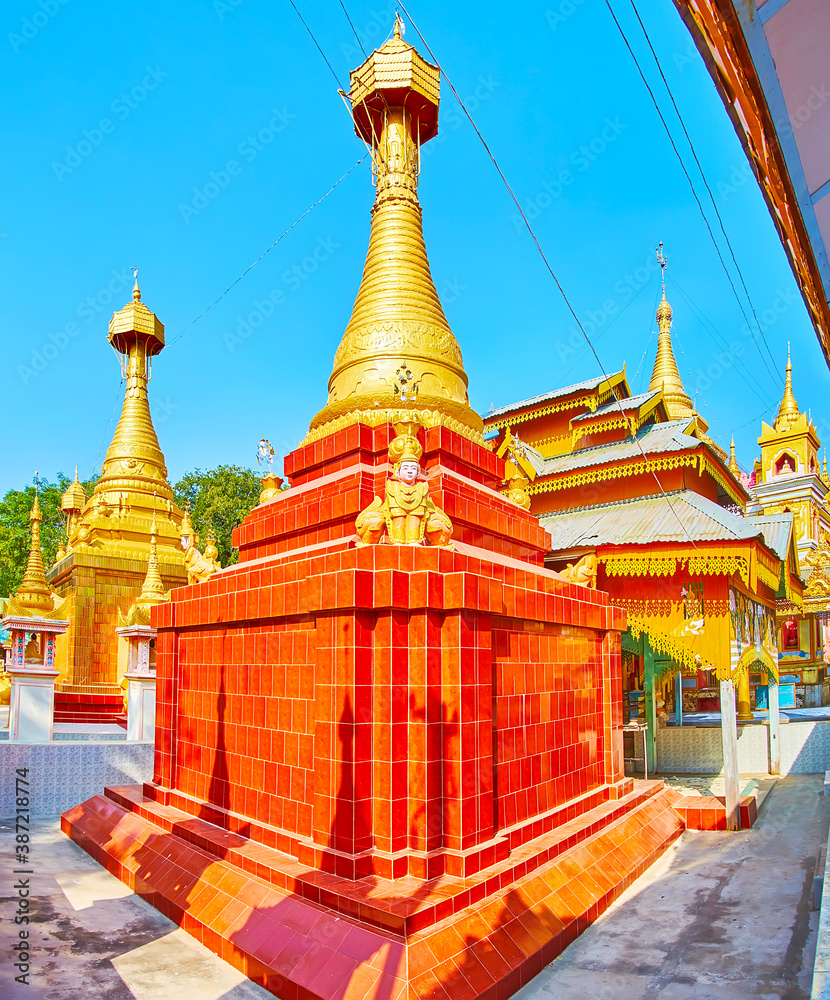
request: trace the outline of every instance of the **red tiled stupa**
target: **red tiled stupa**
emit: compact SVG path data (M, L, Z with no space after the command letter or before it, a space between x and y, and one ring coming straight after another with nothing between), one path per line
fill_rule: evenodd
M504 463L483 444L480 418L469 407L461 355L435 293L424 248L417 192L418 149L437 129L438 72L396 33L351 76L356 130L373 146L377 192L366 268L349 325L336 355L327 401L305 441L284 463L292 487L256 508L236 532L240 561L202 584L182 588L153 612L157 631L158 711L154 778L144 787L109 788L63 815L62 829L95 858L197 938L283 1000L447 1000L508 997L575 938L681 831L682 823L661 783L625 780L622 763L620 638L625 617L600 593L544 569L547 536L533 516L500 492ZM423 540L447 540L431 528L453 522L453 546L393 543L396 512L389 501L386 541L358 545L357 516L383 494L390 476L389 448L404 420L409 459L421 456L433 512Z

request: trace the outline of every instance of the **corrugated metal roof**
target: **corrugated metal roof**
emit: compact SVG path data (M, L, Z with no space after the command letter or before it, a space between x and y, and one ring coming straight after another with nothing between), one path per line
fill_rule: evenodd
M782 561L787 561L794 522L794 515L791 511L774 515L770 514L752 515L748 516L746 520L758 525L761 529L766 543Z
M609 545L645 544L657 542L685 542L743 540L761 536L761 528L744 517L732 513L689 489L540 516L540 524L551 533L551 551L564 551L576 548Z
M684 433L685 428L689 426L690 419L646 426L637 433L636 440L629 437L624 440L585 448L563 455L547 458L542 474L547 476L603 464L607 462L624 460L642 457L642 453L651 454L695 449L702 444L700 440Z
M583 390L595 389L606 380L613 380L616 376L625 374L621 371L607 376L603 375L572 385L561 388L535 397L510 404L483 414L482 415L485 420L521 409L539 404Z
M658 396L660 389L655 391L647 392L617 401L613 401L597 408L595 411L583 414L572 419L572 423L613 414L613 412L619 412L621 404L624 412L628 412L638 409L647 402Z

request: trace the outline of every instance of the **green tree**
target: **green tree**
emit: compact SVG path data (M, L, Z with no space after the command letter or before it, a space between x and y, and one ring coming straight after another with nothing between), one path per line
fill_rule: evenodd
M259 502L259 497L262 486L260 475L248 469L231 465L222 465L214 469L203 472L199 469L185 474L179 482L173 485L174 498L176 503L183 508L189 503L192 523L199 537L200 548L204 548L209 530L214 529L221 566L236 564L239 552L233 548L231 538L233 530Z
M31 527L29 517L34 502L35 486L31 485L19 490L9 490L0 502L0 596L9 596L16 591L22 579L29 554ZM65 537L65 519L61 509L61 496L70 483L69 477L59 472L55 484L40 478L37 492L43 521L41 525L41 545L44 565L47 570L53 564L58 546ZM87 495L91 495L97 478L82 483Z

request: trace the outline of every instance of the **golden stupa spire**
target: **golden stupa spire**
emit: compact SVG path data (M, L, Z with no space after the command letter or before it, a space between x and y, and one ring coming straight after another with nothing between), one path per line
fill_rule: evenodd
M108 339L115 350L126 356L121 367L126 383L125 396L121 415L103 465L101 477L95 487L95 495L115 490L122 492L157 493L163 499L172 499L172 492L167 481L167 471L151 418L147 386L151 374L150 359L164 348L164 326L141 300L136 268L132 301L113 314L109 324Z
M470 408L461 351L445 316L432 279L422 231L422 212L417 193L421 145L436 136L439 99L439 69L424 60L401 36L401 22L397 18L393 36L351 73L349 94L356 132L371 149L376 190L369 244L362 279L350 319L334 359L327 406L312 419L309 441L358 420L375 424L399 419L402 408L418 411L424 425L444 424L472 437L480 437L483 420ZM411 372L405 383L400 373Z
M826 451L826 447L824 451L822 474L822 480L826 485L830 485L830 478L828 478L827 464Z
M792 390L792 368L789 342L788 344L788 357L787 361L784 392L777 416L773 424L775 431L786 431L793 425L800 415L797 403Z
M662 389L664 401L670 419L674 420L683 419L695 415L691 400L683 386L673 351L671 340L672 310L666 299L665 282L665 270L667 266L667 259L663 252L662 241L657 248L657 258L661 268L662 278L662 299L658 307L656 315L659 331L657 353L649 386L650 391Z
M727 467L734 476L739 477L740 475L740 468L736 460L734 435L731 440L729 459Z
M162 603L168 599L160 573L156 542L157 527L154 514L152 522L151 531L150 552L147 571L140 593L135 603L144 605Z
M27 565L22 582L9 604L8 613L22 614L32 617L44 617L55 609L51 590L47 582L42 557L40 535L40 526L42 519L37 492L30 514L31 530L30 548Z

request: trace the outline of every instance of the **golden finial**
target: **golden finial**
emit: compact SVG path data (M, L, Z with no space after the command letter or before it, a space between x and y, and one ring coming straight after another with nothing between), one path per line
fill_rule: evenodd
M738 478L740 475L740 469L736 460L734 436L733 435L731 442L729 459L727 468Z
M31 531L30 548L26 569L20 586L10 602L10 611L13 604L15 613L19 613L32 617L42 617L55 609L51 590L47 582L42 557L40 535L40 527L42 518L36 486L36 490L33 504L30 514ZM35 478L37 484L37 472Z
M828 478L827 464L826 451L825 447L824 452L822 475L822 479L825 485L830 485L830 478Z
M792 389L792 370L790 345L788 341L788 355L786 369L784 394L773 426L776 431L787 431L798 418L800 414Z
M659 329L657 353L649 386L649 391L662 390L669 419L675 420L695 416L695 411L690 398L684 389L673 351L671 340L672 310L666 299L665 288L665 271L668 265L661 241L657 249L657 258L661 268L662 284L662 299L656 314Z
M78 468L76 465L74 478L62 495L61 502L61 509L65 512L71 513L81 511L87 502L87 498L84 490L79 481Z
M437 134L439 95L439 69L424 60L413 47L401 41L402 23L397 17L393 37L351 73L349 97L356 131L371 148L376 189L369 244L362 279L349 322L334 358L327 405L312 419L309 440L360 420L396 423L400 418L400 401L394 393L395 373L403 363L411 369L420 389L411 409L422 414L426 427L442 423L477 439L483 430L482 418L470 407L461 350L446 318L432 278L423 236L422 213L417 194L421 146Z
M196 539L190 515L190 505L188 502L185 507L185 508L180 530L180 538L189 537L194 546L196 543Z
M156 540L157 530L155 511L154 512L151 527L150 553L147 570L140 594L136 601L137 604L154 604L166 601L167 597L160 574Z
M138 270L139 270L137 266L133 266L134 278L134 286L132 296L134 302L140 302L141 298L141 295L138 283Z
M394 38L400 40L405 31L405 29L401 18L399 12L396 11L395 15L394 32Z

